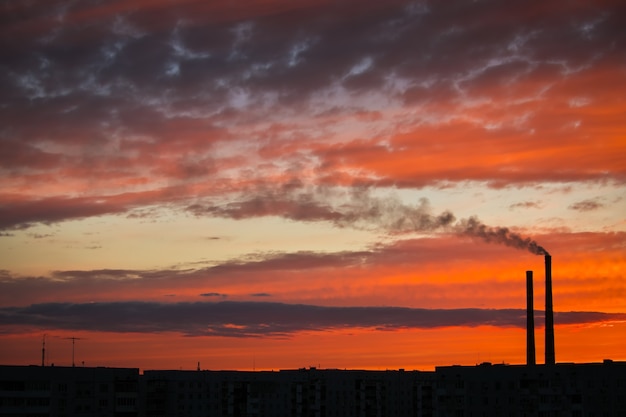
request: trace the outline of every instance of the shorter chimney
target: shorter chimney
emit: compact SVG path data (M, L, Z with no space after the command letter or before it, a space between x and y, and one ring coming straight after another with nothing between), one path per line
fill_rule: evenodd
M533 271L526 271L526 280L527 302L527 348L526 350L527 366L536 365L535 346L534 323L534 310L533 301L534 297L533 292Z
M545 258L545 365L555 365L555 351L554 328L553 309L552 286L552 271L551 256L546 253Z

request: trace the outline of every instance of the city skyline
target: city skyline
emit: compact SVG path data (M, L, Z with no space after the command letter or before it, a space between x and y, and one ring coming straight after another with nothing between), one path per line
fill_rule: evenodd
M344 369L433 369L444 364L525 363L526 271L533 269L537 362L543 362L544 252L552 256L556 362L626 360L622 337L626 330L626 184L626 33L622 30L626 8L622 3L521 2L333 1L254 0L242 5L224 1L100 1L76 4L60 1L7 3L0 11L0 87L0 363L39 364L44 333L48 363L169 369L202 369L269 370L316 366Z

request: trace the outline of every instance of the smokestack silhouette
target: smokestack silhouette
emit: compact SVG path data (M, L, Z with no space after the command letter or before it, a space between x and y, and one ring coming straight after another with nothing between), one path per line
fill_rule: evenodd
M45 342L46 334L43 335L42 344L42 354L41 365L42 367L45 366Z
M527 365L536 365L535 346L534 324L533 287L533 271L526 271L527 306L527 347L526 351L527 359Z
M545 365L551 365L555 364L555 353L554 330L553 311L552 288L551 261L551 256L546 253L545 256L545 332Z

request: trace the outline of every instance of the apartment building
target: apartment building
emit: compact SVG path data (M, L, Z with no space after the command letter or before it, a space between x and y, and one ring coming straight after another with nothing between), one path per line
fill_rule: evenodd
M626 363L607 360L601 363L538 365L510 365L485 363L475 366L444 366L428 372L399 370L379 371L304 368L292 370L249 372L201 370L192 371L172 370L151 370L141 373L135 368L107 368L16 366L0 366L0 417L19 416L41 417L54 416L229 417L340 417L484 417L489 416L524 417L626 417Z
M73 416L97 416L133 417L141 415L141 408L143 401L139 393L139 369L117 368L14 366L0 366L0 416L58 417Z

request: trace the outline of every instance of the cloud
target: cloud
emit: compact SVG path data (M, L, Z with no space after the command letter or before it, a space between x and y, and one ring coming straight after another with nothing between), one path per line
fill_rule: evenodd
M236 337L285 336L304 331L321 331L354 328L367 328L382 331L406 329L425 329L456 326L472 327L485 325L499 327L525 327L525 310L507 309L427 309L392 307L324 307L311 305L251 302L185 303L117 302L78 304L59 303L39 304L24 307L5 307L0 309L0 326L34 326L48 329L83 330L110 332L134 332L145 333L176 332L191 336L221 336ZM626 313L561 312L556 314L556 323L579 324L626 319Z
M179 187L167 187L150 191L123 193L112 195L69 197L48 197L42 198L20 195L0 195L0 199L3 203L0 207L0 230L26 229L37 223L48 224L94 216L131 213L133 209L148 205L169 203L174 202L181 198L180 194L183 190ZM135 216L139 217L150 216L152 212L148 211L138 211Z
M256 1L244 8L190 1L179 2L173 14L170 2L133 0L123 4L71 5L53 2L35 6L10 6L0 41L5 54L0 75L2 92L0 154L2 201L28 188L36 197L6 206L1 227L75 218L71 216L18 216L20 209L34 205L74 203L84 216L126 212L131 208L162 203L156 194L146 199L137 194L123 205L108 205L109 197L129 192L156 191L166 184L195 184L181 196L191 208L196 196L215 197L197 184L201 181L226 184L220 191L242 191L243 183L281 184L306 173L316 184L416 187L444 182L483 181L498 187L545 181L625 181L626 170L613 155L621 153L621 144L602 133L597 126L621 126L618 113L589 109L620 103L619 88L625 82L616 62L615 44L621 35L620 6L532 2L523 5L506 2L432 4L399 1L293 2L282 0ZM317 204L299 204L289 218L307 217L332 218L334 213ZM258 210L259 201L251 199L225 211ZM592 135L602 146L571 146ZM574 120L581 120L580 133L562 130ZM93 195L94 201L106 200L99 207L84 200L83 191ZM589 105L569 106L584 96ZM275 200L287 212L291 202ZM584 151L586 165L576 163ZM446 164L424 163L439 159ZM177 76L166 74L175 67ZM568 112L556 111L566 105Z
M200 296L205 297L211 297L222 298L226 298L229 296L226 294L224 294L216 292L210 292L206 293L203 293L199 294Z
M158 300L165 294L175 293L180 299L193 300L200 294L227 294L230 299L247 299L253 294L268 293L276 300L325 304L330 299L350 303L380 303L393 304L400 296L407 306L415 302L430 306L476 305L476 294L489 295L492 305L510 305L524 298L512 292L523 290L511 275L511 269L515 264L522 272L534 263L544 264L539 260L529 259L503 246L494 246L486 250L485 245L465 235L443 234L435 237L408 238L377 244L361 250L332 252L309 251L252 253L207 266L194 263L159 269L106 269L62 270L39 276L21 276L7 270L0 274L0 305L24 305L63 300L78 302L124 300L143 299ZM593 268L580 268L571 264L572 259L580 259L595 252L594 262L611 270L623 249L626 236L624 232L556 232L539 236L553 254L563 258L558 267L573 280L562 291L580 292L575 280L586 278L598 280L612 287L611 293L593 294L600 306L608 300L619 303L619 294L624 288L619 276L612 273L592 272ZM494 280L494 276L506 276L506 280ZM451 284L450 279L460 280L458 284Z
M56 197L26 201L15 198L11 199L5 197L3 205L0 209L0 229L24 229L29 227L34 223L40 222L46 224L67 220L107 214L116 214L125 212L132 207L126 202L118 201L114 198L91 198L87 197L61 198Z
M45 239L50 237L54 237L54 234L45 234L29 233L28 236L34 239Z
M573 204L568 207L569 209L584 212L594 211L604 207L605 205L596 199L588 199L577 202Z
M542 208L542 204L540 202L534 201L523 201L525 202L520 202L512 204L508 208L512 210L520 208L524 209L533 208L539 209Z

